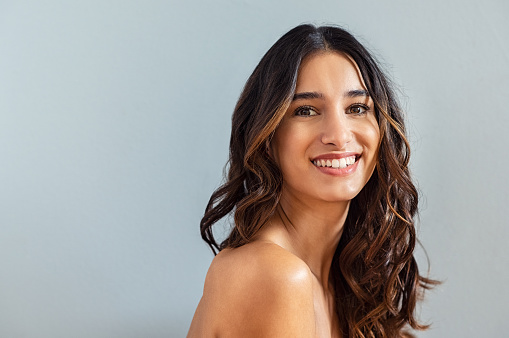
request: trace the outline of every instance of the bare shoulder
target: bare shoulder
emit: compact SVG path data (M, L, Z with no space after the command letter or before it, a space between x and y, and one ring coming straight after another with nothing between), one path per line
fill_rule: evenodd
M275 244L264 242L254 242L235 249L226 249L216 256L212 263L207 276L206 284L210 284L214 287L218 279L225 283L227 278L228 284L242 282L243 287L253 282L257 285L270 281L270 285L285 287L294 283L302 284L307 282L311 283L311 273L307 264L299 258L288 251Z
M272 243L253 242L239 248L224 250L214 258L206 278L203 296L195 315L188 337L255 337L266 336L289 337L314 337L315 323L313 301L312 275L307 265L300 259L286 250Z

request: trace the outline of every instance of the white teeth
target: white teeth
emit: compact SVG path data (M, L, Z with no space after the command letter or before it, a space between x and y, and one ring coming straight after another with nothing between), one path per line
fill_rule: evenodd
M356 156L348 156L350 157L345 157L338 159L326 160L320 159L322 160L314 160L313 163L315 166L322 167L329 167L342 169L354 164L355 162Z
M346 168L347 164L345 158L341 158L339 161L339 167L342 168Z

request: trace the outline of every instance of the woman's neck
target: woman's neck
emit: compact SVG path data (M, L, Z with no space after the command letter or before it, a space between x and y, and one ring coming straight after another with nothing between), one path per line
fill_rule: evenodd
M262 229L261 238L270 240L290 251L307 263L311 271L320 282L325 290L329 290L329 276L331 263L343 230L343 225L347 217L350 201L340 202L308 201L283 195L275 213L266 226Z

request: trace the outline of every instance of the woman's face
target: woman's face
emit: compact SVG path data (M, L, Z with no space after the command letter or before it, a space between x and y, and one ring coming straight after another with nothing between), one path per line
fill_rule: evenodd
M356 64L346 56L335 52L324 52L310 56L304 60L299 70L295 95L292 102L275 134L271 143L270 152L283 174L283 196L293 197L310 202L317 200L330 202L349 201L359 193L371 176L375 168L379 137L379 127L375 116L373 102L368 95Z

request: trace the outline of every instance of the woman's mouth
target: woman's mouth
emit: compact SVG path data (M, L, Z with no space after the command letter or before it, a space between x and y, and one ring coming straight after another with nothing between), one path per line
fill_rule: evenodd
M355 155L351 155L353 156L344 157L337 159L317 159L312 161L313 164L318 167L328 167L338 169L343 169L354 164L355 164L356 160L357 159Z

